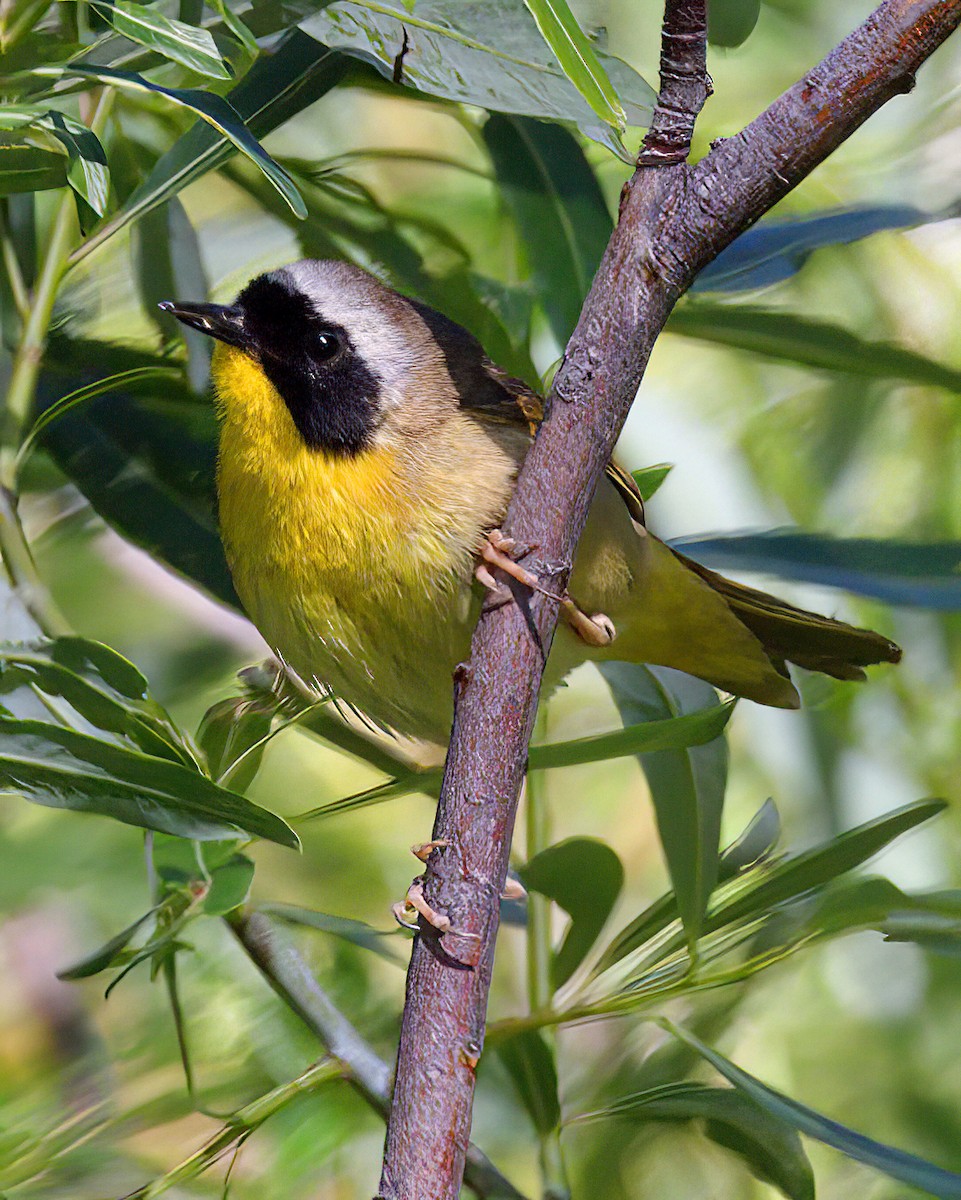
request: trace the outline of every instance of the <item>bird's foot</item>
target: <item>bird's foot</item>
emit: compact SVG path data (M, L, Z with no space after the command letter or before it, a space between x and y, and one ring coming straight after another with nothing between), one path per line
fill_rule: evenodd
M392 913L399 924L415 932L420 930L419 919L422 918L441 935L449 934L453 936L479 941L481 936L472 932L453 929L449 916L431 907L424 894L424 877L417 877L412 882L408 890L404 901L392 904Z
M600 612L590 615L584 612L568 595L562 602L562 615L574 632L588 645L599 648L611 645L617 634L616 627L607 615Z
M589 646L600 648L610 645L616 637L616 627L605 613L586 614L565 590L564 595L558 595L543 587L535 575L517 562L532 550L495 528L489 532L480 553L481 561L474 572L477 580L490 591L494 606L506 603L511 597L508 589L498 582L491 572L490 567L499 568L523 585L557 602L561 608L561 615L576 634Z
M491 592L497 601L502 602L510 598L510 594L505 587L496 580L489 568L496 567L529 589L538 592L559 603L563 603L563 598L543 587L535 575L518 562L535 548L517 542L514 538L507 536L498 528L490 530L480 551L481 560L475 571L475 576L480 583Z
M450 840L441 838L432 840L424 843L419 843L411 846L411 853L421 862L426 863L434 849L448 847L450 844Z

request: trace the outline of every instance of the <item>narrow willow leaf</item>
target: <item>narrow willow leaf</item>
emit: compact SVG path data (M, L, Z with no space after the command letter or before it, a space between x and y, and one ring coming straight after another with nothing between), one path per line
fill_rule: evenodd
M574 137L561 127L526 118L495 114L484 124L483 137L492 161L501 195L520 232L539 299L560 345L567 344L613 228L611 218L593 170Z
M548 1135L559 1127L561 1114L558 1096L558 1082L554 1053L544 1037L539 1031L533 1030L516 1034L497 1043L496 1053L506 1068L517 1092L537 1132L542 1135Z
M781 833L780 815L772 799L768 798L739 836L721 855L719 865L719 881L730 879L746 869L756 866L770 855L776 845Z
M645 502L652 498L662 485L673 468L673 464L663 463L632 471L631 474Z
M702 1042L688 1031L664 1020L665 1027L708 1061L729 1082L774 1116L791 1125L800 1132L840 1151L849 1157L867 1165L905 1184L945 1200L961 1200L961 1175L945 1170L909 1153L871 1139L774 1090L738 1067Z
M829 841L783 861L759 876L757 882L710 913L706 926L713 931L768 911L775 906L823 885L842 873L860 865L902 834L942 812L946 806L941 800L926 800L912 803L857 827Z
M752 352L762 356L816 369L844 372L866 378L900 380L909 383L938 387L961 394L961 372L917 353L886 342L867 341L837 325L789 313L740 305L729 306L699 300L676 307L666 327L672 333Z
M674 718L642 722L616 731L568 741L530 747L528 763L530 769L544 769L600 761L640 753L673 750L714 742L722 733L733 711L734 702L730 701ZM438 769L404 773L389 781L300 814L296 820L322 818L355 810L415 792L437 795L443 773Z
M218 533L215 510L216 420L210 403L198 403L181 375L177 378L140 378L129 393L121 383L108 395L66 412L43 430L39 438L44 449L87 499L97 513L123 536L224 601L239 608ZM43 411L79 384L90 384L91 363L116 375L144 367L170 368L162 357L106 343L54 337L49 341L38 389L38 408Z
M910 228L937 218L914 207L901 205L874 205L855 207L784 219L774 218L763 220L741 235L698 275L691 291L736 291L760 288L783 281L798 272L815 250L830 246L848 244L882 231Z
M598 116L620 134L626 129L626 116L622 105L589 39L582 30L565 0L524 0L546 42L550 47L567 77Z
M737 1090L682 1082L653 1087L621 1098L600 1110L569 1119L567 1123L625 1118L639 1122L660 1122L703 1121L705 1134L719 1144L739 1155L757 1178L772 1184L791 1200L815 1200L813 1172L795 1128Z
M718 882L722 882L763 861L773 848L780 833L780 818L772 801L768 800L737 839L721 853L718 868ZM679 918L676 894L669 892L654 902L613 938L596 967L594 974L599 974L645 944Z
M87 386L76 389L52 404L39 415L24 440L18 453L17 464L18 470L33 448L39 436L52 422L75 407L115 389L135 389L136 384L147 381L172 380L181 378L181 370L171 367L152 366L135 368L114 374Z
M86 126L61 112L34 106L8 106L0 106L0 129L10 131L33 128L44 131L52 136L63 148L68 160L66 175L67 182L98 216L102 216L106 209L110 180L105 151L97 136ZM0 167L5 165L5 154Z
M563 942L554 955L551 966L551 982L556 990L568 980L590 951L607 921L621 891L624 875L623 867L616 853L603 842L586 838L572 838L547 848L517 871L524 886L555 901L572 919Z
M110 967L126 947L144 923L159 910L156 906L150 910L99 948L69 967L57 972L57 979L68 981L91 977Z
M187 740L160 705L148 697L145 680L134 665L103 644L76 637L64 637L53 641L42 639L22 644L0 644L0 693L13 716L47 718L46 706L35 703L41 694L66 702L71 711L59 706L61 722L86 734L92 728L115 735L113 740L196 770L196 761Z
M609 122L601 120L557 64L528 10L510 0L488 0L483 4L464 5L461 0L417 0L412 13L390 0L343 0L302 23L306 31L326 44L370 61L389 80L398 74L402 83L431 95L496 111L576 124L584 134L623 154ZM624 62L602 52L595 53L624 109L628 124L647 124L655 92Z
M75 74L136 92L146 92L161 95L172 103L194 112L215 129L238 150L256 164L285 200L293 212L302 218L307 214L302 198L287 174L264 150L247 128L241 116L228 100L213 93L192 89L176 89L162 87L137 74L83 62L72 62L67 68L38 68L35 74L46 75Z
M654 803L660 837L684 928L691 945L699 937L710 896L717 880L719 835L727 773L727 747L719 729L714 739L705 739L703 743L645 753L641 759ZM605 663L598 666L625 721L656 717L677 722L712 711L701 707L717 697L711 686L676 671L622 663Z
M298 849L300 840L281 818L212 783L200 774L174 762L155 757L58 726L35 720L20 720L0 715L0 787L41 805L109 816L119 821L194 840L224 839L241 834L261 837Z
M348 59L298 30L291 30L270 55L262 56L223 102L237 112L255 136L262 137L330 90L342 79ZM201 120L161 156L142 185L127 198L122 208L101 226L71 257L74 262L85 256L126 225L167 200L206 172L223 165L234 152L233 143Z
M531 747L529 761L531 770L600 761L623 756L685 749L710 744L721 736L734 711L734 701L727 701L677 715L642 721L608 733ZM603 664L601 670L606 675L607 664ZM664 707L659 711L667 712L669 708Z
M362 921L337 916L288 904L269 903L257 906L259 911L288 922L318 930L348 941L357 946L371 951L396 964L404 963L404 959L388 944L393 932L388 933L378 930Z
M11 138L0 138L0 196L4 196L55 189L65 186L66 180L65 159L60 154L26 145Z
M227 862L213 870L208 889L202 901L202 910L209 915L224 915L246 903L254 875L254 863L244 854L235 854Z
M952 612L961 608L961 541L919 543L887 539L840 538L825 534L804 533L794 529L776 529L706 538L681 539L673 543L696 560L711 567L758 572L796 580L836 587L891 603Z
M711 44L731 48L741 45L754 29L760 14L760 0L712 0L708 7L708 39Z
M211 35L207 30L169 18L155 8L122 0L113 0L109 3L95 1L94 7L112 26L119 34L200 74L216 79L230 79L231 72L221 56Z
M250 700L234 697L222 701L210 707L204 715L196 738L206 759L210 776L219 782L228 783L237 791L245 792L257 774L262 761L265 740L271 729L275 710L258 699Z

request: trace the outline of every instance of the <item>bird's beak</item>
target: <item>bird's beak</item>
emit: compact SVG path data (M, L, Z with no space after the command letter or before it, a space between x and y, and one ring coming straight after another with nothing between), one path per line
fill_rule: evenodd
M157 305L160 309L171 314L185 325L226 343L243 348L247 346L249 341L244 331L243 312L239 307L227 306L208 303L183 303L175 301L162 301Z

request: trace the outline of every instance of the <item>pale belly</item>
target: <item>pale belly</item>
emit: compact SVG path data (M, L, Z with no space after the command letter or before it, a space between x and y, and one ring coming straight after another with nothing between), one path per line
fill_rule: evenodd
M320 693L327 691L377 724L408 736L439 742L446 741L452 720L453 668L468 655L471 635L482 601L468 574L457 584L430 590L413 600L409 593L403 605L378 586L360 587L357 580L318 578L310 589L287 590L283 607L269 600L278 594L274 582L262 575L246 580L241 569L234 574L244 606L278 657L306 683Z

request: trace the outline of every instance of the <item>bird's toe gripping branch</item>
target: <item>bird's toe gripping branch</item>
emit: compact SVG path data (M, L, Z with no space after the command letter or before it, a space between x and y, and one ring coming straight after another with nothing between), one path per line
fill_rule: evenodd
M610 618L603 613L588 614L565 592L559 595L543 587L535 575L518 562L535 548L522 545L496 528L489 532L480 552L480 561L475 571L476 579L490 591L495 607L510 601L511 594L492 574L491 568L497 568L527 588L541 594L558 603L563 618L575 633L588 645L599 648L609 645L616 636L616 628Z

